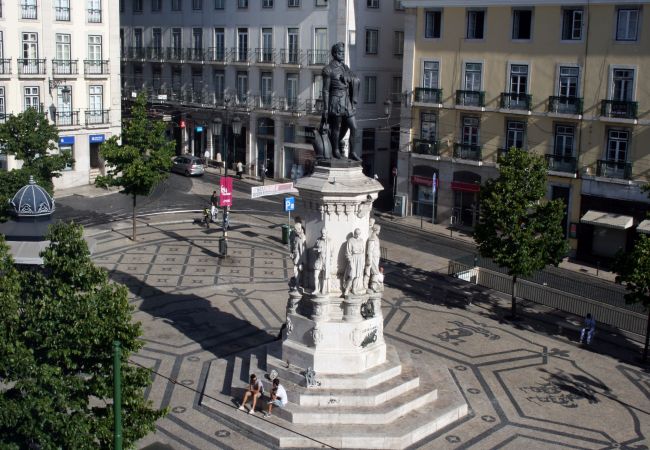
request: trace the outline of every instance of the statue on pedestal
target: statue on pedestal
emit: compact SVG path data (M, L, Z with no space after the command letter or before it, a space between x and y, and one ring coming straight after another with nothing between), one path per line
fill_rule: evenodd
M366 249L366 263L364 275L364 285L375 291L379 290L378 282L380 277L380 270L379 265L381 253L380 248L379 234L381 226L377 224L372 224L371 233L367 242ZM382 278L382 284L383 282L383 276Z
M291 238L291 255L294 266L294 274L292 283L292 286L296 288L304 285L303 276L303 272L304 254L306 237L301 223L297 222L294 227Z
M351 237L347 240L346 249L346 253L347 265L344 280L344 296L349 293L358 294L366 293L363 287L363 280L365 264L365 247L363 239L360 237L361 233L360 229L356 228Z
M315 257L313 269L314 273L314 287L313 294L329 294L329 283L331 267L331 247L327 235L327 231L324 227L321 232L321 237L317 239L314 245L313 250Z

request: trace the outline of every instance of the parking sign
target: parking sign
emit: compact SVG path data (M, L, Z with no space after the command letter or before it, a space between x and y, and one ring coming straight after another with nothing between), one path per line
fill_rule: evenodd
M295 208L295 198L293 197L285 197L284 202L284 211L287 212L293 211Z

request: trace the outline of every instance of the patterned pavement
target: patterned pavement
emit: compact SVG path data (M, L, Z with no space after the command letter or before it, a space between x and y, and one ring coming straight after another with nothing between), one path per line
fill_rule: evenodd
M515 326L500 319L507 305L491 292L477 291L443 276L425 277L422 270L423 258L393 246L387 266L387 287L384 297L385 337L402 352L407 352L422 365L446 364L470 406L470 416L418 443L417 448L482 449L527 448L648 449L650 436L650 372L644 369L575 344L575 334L552 334L524 322ZM154 383L146 394L156 407L167 406L171 413L157 424L157 432L140 441L139 448L205 449L210 448L257 449L269 446L199 405L201 391L210 362L275 340L283 320L291 266L286 249L278 240L280 229L267 218L245 217L229 235L229 258L218 258L219 229L207 230L194 223L163 223L139 228L139 238L134 244L118 231L96 234L95 261L110 271L112 279L128 285L137 320L143 323L145 348L131 361L154 369Z

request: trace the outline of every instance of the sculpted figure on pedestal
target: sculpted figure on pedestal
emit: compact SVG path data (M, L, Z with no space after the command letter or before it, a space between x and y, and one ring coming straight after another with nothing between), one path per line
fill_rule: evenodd
M349 293L358 294L364 293L363 280L365 261L365 247L363 239L360 236L362 232L358 228L353 231L353 236L347 240L346 249L346 253L347 265L344 280L344 296Z
M366 259L366 263L364 277L364 286L377 291L379 290L377 285L380 272L379 263L381 254L379 236L381 226L375 223L371 229L371 233L367 242Z
M294 279L292 285L296 287L304 286L303 275L304 253L306 237L301 223L297 222L294 227L291 238L291 255L294 266Z
M315 243L313 249L315 256L313 271L314 273L314 294L325 294L329 293L329 283L331 267L331 249L329 241L327 237L327 231L324 227L321 232L321 236Z

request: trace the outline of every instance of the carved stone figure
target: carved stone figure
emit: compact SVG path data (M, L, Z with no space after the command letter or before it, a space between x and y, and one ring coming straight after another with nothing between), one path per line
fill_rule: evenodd
M327 231L324 227L321 232L321 236L315 243L313 249L315 256L313 271L314 273L314 293L327 294L329 293L329 285L331 265L331 247L327 235Z
M291 238L291 255L294 266L294 282L291 284L296 287L296 288L304 284L303 277L303 272L304 254L306 237L301 223L297 222L294 227Z
M333 59L322 71L323 86L322 95L324 106L319 133L328 130L331 146L332 156L337 159L341 158L341 150L343 146L343 140L348 130L350 131L349 146L349 158L356 161L362 160L355 150L355 139L357 128L355 116L359 93L360 80L344 62L344 43L339 42L332 47L331 52Z
M381 228L379 224L374 224L366 246L366 262L364 276L364 285L370 288L373 288L373 284L377 283L377 279L380 273L379 265L381 253L380 248L379 234Z
M350 292L354 294L360 294L364 293L363 288L363 281L365 261L365 247L363 239L360 236L362 232L358 228L353 231L353 236L347 240L346 249L346 253L347 265L344 280L344 296Z

